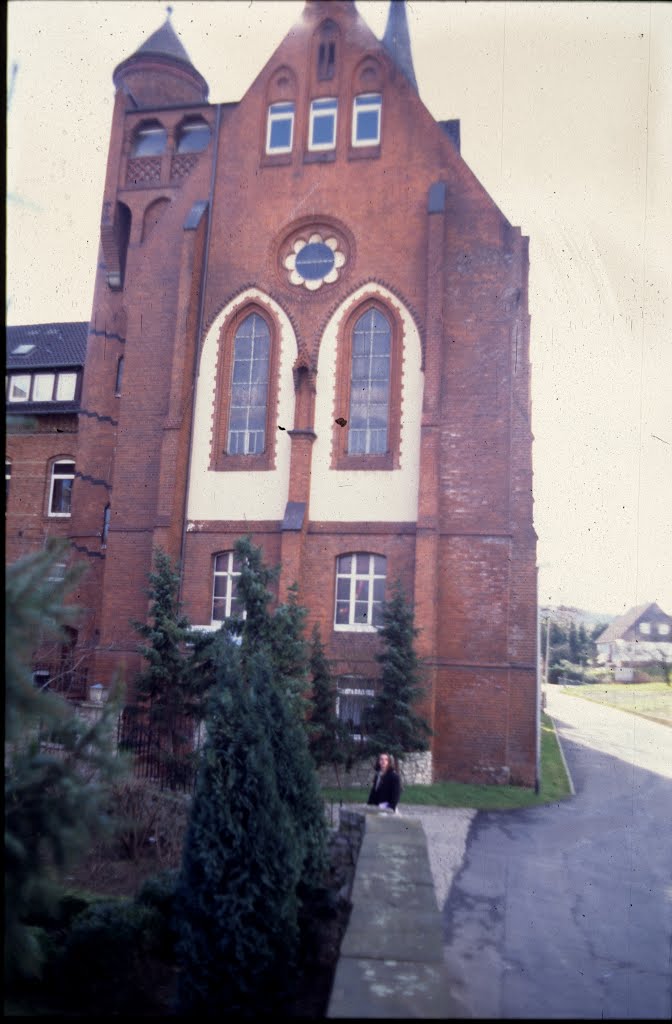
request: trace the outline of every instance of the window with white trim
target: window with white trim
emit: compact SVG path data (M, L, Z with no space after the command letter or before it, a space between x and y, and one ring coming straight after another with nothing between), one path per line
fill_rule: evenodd
M386 558L375 554L359 552L339 556L337 560L334 630L340 631L372 631L382 625L382 610L385 597Z
M373 454L382 454L388 451L388 430L391 364L391 330L389 322L378 310L371 308L357 322L353 330L348 445L348 454L354 455Z
M251 313L236 330L234 342L234 351L227 445L228 455L256 455L264 452L266 439L266 422L270 365L270 351L271 343L269 327L264 319L257 313Z
M288 101L275 103L270 105L268 111L266 143L266 153L271 154L288 153L292 151L295 110L295 103Z
M29 399L31 383L31 376L26 374L19 375L11 375L9 379L8 398L8 402L27 402Z
M337 98L321 98L311 101L309 125L309 150L314 151L329 150L334 148L336 143L337 103Z
M230 617L239 615L242 609L242 604L237 595L237 581L240 576L241 564L232 550L215 555L213 577L212 623L221 622Z
M658 635L663 636L668 636L670 633L670 627L669 623L665 623L659 622L657 625L657 629Z
M11 482L12 464L10 460L6 459L5 470L5 509L9 499Z
M651 631L651 624L648 622L641 622L639 625L640 634L645 635L650 635Z
M72 490L75 473L75 462L71 460L60 460L53 463L51 473L49 503L49 515L55 517L71 516L71 504Z
M382 96L378 93L362 94L355 97L353 107L352 134L352 146L359 147L376 145L380 143L381 131Z

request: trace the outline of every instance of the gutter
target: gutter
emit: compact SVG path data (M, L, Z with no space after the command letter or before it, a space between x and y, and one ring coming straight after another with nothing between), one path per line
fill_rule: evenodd
M200 364L206 288L208 272L213 211L213 201L219 150L222 105L220 103L217 108L212 169L208 205L208 217L200 294L195 360L193 369L192 392L192 407L183 509L183 525L179 561L179 579L178 602L181 603L183 590L183 566L186 541L188 500L189 501L194 429L196 408L195 399L195 387Z

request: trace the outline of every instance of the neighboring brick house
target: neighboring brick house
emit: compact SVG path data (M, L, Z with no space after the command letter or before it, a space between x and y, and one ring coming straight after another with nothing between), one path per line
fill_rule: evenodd
M377 40L349 0L307 0L303 14L238 103L209 104L207 84L191 63L169 20L113 72L116 94L102 203L101 244L88 342L68 536L91 567L76 596L89 613L78 638L92 679L107 683L120 666L131 679L138 662L131 620L144 617L153 546L162 545L182 566L182 600L193 624L214 629L235 602L234 541L249 532L271 564L282 563L278 598L297 580L310 627L317 623L352 714L352 699L375 686L381 601L398 578L415 604L419 652L428 665L425 713L433 727L434 778L536 783L538 744L536 540L532 519L528 274L528 241L503 215L459 155L459 122L435 122L417 94L404 3L392 2L384 40Z
M638 605L612 621L596 640L598 662L613 667L622 682L633 676L633 669L644 664L659 663L672 664L672 617L668 615L655 603Z

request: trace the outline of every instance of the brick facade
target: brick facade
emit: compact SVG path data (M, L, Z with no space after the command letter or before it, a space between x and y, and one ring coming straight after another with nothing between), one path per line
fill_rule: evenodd
M169 23L156 35L165 52L142 48L115 70L116 97L101 215L101 247L90 328L76 452L78 470L68 535L92 568L78 593L93 622L89 676L106 683L121 664L130 678L138 663L130 620L144 617L152 546L160 544L182 563L182 599L192 623L210 625L214 555L231 549L238 535L250 533L271 564L282 562L279 597L294 581L338 674L375 678L376 632L334 630L336 558L354 551L386 557L388 582L398 577L415 602L419 652L428 664L425 712L433 725L432 758L435 778L535 784L538 735L536 632L536 539L532 525L532 493L527 239L511 226L465 164L454 142L424 107L413 84L349 2L308 1L302 17L237 104L210 105L204 80L172 44L179 44ZM362 308L385 312L394 330L387 454L347 455L350 408L349 351L355 294ZM225 454L233 345L231 325L248 304L264 311L273 332L265 457ZM292 278L287 254L313 237L332 238L343 262L319 287ZM339 108L333 149L309 148L311 100L334 97ZM381 96L380 138L367 147L353 144L354 102L361 96ZM293 144L287 153L267 153L268 108L271 103L294 103ZM198 155L177 153L182 126L195 117L210 126L210 142ZM168 132L163 154L134 156L138 132L156 121ZM319 40L336 41L330 74L319 62ZM106 544L101 544L100 526L107 501L112 513ZM283 521L288 501L301 510L298 525ZM123 355L121 393L114 388Z

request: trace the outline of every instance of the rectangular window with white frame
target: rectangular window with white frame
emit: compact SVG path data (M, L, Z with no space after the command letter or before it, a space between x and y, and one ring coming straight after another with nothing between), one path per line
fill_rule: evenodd
M281 102L270 105L268 112L266 146L266 153L271 154L291 153L293 142L295 106L293 102Z
M311 101L309 128L309 151L326 151L334 148L336 143L337 109L337 98L322 98Z
M353 111L352 134L352 145L358 147L379 145L381 137L382 96L378 94L363 94L355 97Z
M386 559L379 555L360 552L340 556L337 561L334 630L339 631L372 632L382 625L382 610L385 597Z
M75 473L75 462L70 460L59 460L53 464L51 474L49 504L49 517L65 517L71 515L72 490Z
M8 402L26 402L29 400L31 383L31 375L22 374L20 375L12 375L9 377L8 398Z
M241 566L233 551L228 551L216 555L214 560L213 583L212 612L211 623L214 625L222 622L228 618L240 615L242 605L237 593L237 581L240 576Z

